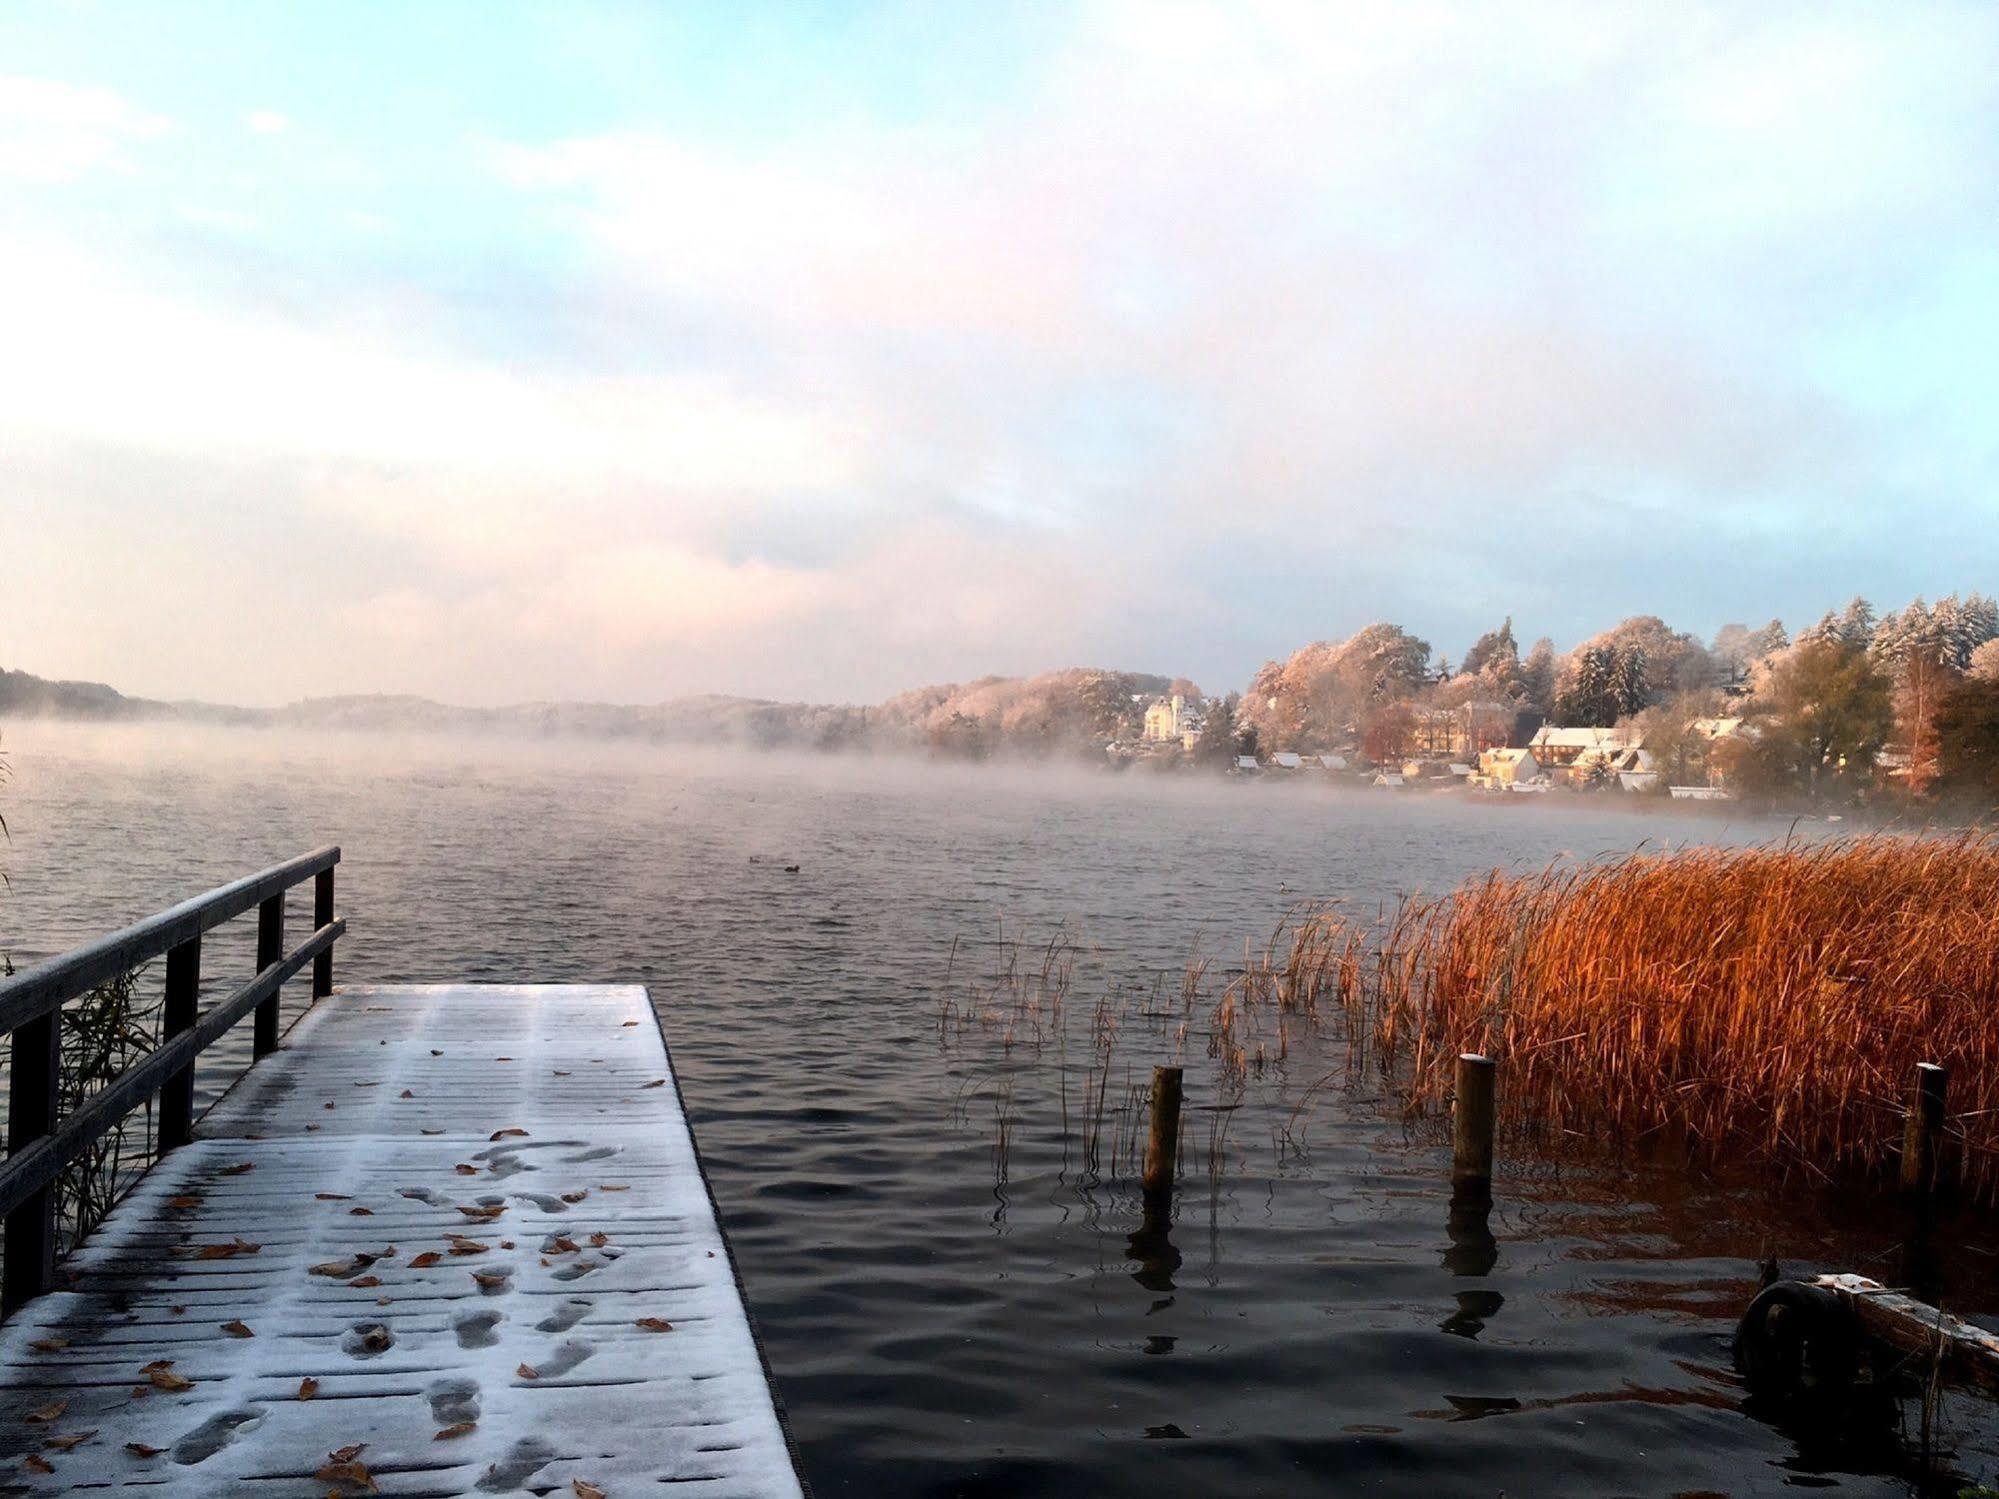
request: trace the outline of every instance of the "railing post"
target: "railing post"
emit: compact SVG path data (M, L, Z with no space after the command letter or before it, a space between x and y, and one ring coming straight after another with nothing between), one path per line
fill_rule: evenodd
M11 1035L11 1068L7 1141L10 1159L55 1128L59 1098L61 1013L59 1005L48 1014L17 1027ZM0 1270L0 1312L9 1313L48 1288L52 1277L56 1243L53 1185L32 1194L4 1219L4 1268Z
M193 1028L197 1019L200 976L200 938L199 933L169 950L167 955L162 1045ZM161 1088L157 1147L162 1153L188 1143L192 1139L194 1060L168 1078Z
M256 967L259 974L284 959L285 892L281 891L259 904ZM280 1023L279 994L275 992L268 999L258 1005L254 1013L253 1057L259 1059L277 1049Z
M1917 1064L1910 1106L1906 1116L1899 1185L1913 1198L1926 1202L1937 1189L1945 1119L1948 1075L1944 1067L1926 1062Z
M330 866L317 874L315 881L315 931L333 922L335 901L334 868ZM333 990L332 969L332 951L330 947L315 957L312 996L315 1000L329 996Z
M1183 1096L1183 1073L1180 1067L1158 1066L1153 1071L1150 1129L1142 1181L1143 1189L1148 1197L1170 1198L1177 1172L1177 1155Z

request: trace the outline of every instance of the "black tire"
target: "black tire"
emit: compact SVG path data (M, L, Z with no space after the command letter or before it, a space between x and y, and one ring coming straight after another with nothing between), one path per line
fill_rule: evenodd
M1752 1302L1738 1325L1735 1346L1737 1364L1753 1392L1785 1398L1844 1390L1852 1384L1858 1363L1859 1335L1851 1311L1833 1291L1796 1281L1778 1281L1765 1288Z

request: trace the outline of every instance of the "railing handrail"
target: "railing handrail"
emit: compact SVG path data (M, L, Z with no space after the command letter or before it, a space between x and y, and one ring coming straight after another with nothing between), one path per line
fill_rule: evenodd
M50 1286L57 1238L54 1195L58 1174L136 1109L158 1096L155 1144L162 1154L193 1139L195 1059L246 1015L255 1014L254 1061L279 1047L279 990L310 962L314 1000L332 993L332 947L346 926L335 914L334 869L342 857L338 846L328 846L192 898L93 942L0 981L0 1034L9 1034L7 1155L0 1167L0 1315L10 1312ZM160 1040L156 1047L62 1117L62 1005L162 955L166 958ZM254 976L200 1013L202 938L207 931L254 908L259 912ZM284 945L285 904L291 886L313 882L313 933L288 954Z
M262 903L266 899L339 863L341 848L329 845L201 894L90 943L34 965L0 981L0 1035L39 1018L107 980L166 954L169 950Z

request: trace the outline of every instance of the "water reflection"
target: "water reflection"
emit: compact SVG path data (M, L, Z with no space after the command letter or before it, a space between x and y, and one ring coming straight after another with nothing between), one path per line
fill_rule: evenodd
M1171 1194L1160 1196L1147 1194L1141 1226L1128 1238L1127 1257L1139 1266L1131 1275L1138 1285L1156 1293L1175 1291L1174 1273L1181 1267L1183 1257L1171 1240Z
M1483 1277L1491 1273L1499 1260L1498 1241L1489 1228L1492 1199L1489 1183L1472 1181L1454 1184L1447 1221L1448 1246L1443 1252L1444 1267L1455 1277ZM1439 1324L1441 1330L1455 1336L1475 1339L1504 1305L1504 1295L1491 1289L1468 1289L1455 1292L1457 1310Z

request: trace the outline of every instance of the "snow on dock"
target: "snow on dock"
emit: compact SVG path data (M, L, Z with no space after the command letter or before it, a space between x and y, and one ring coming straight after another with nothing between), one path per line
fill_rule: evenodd
M75 1286L31 1301L0 1332L0 1494L38 1494L132 1488L163 1496L485 1495L634 1496L799 1496L800 1481L697 1160L657 1021L640 986L353 986L313 1006L278 1052L253 1067L201 1124L194 1143L167 1154L68 1264Z

